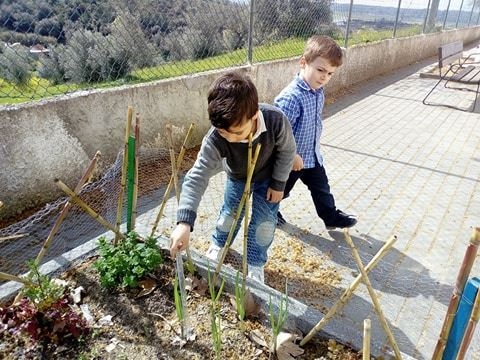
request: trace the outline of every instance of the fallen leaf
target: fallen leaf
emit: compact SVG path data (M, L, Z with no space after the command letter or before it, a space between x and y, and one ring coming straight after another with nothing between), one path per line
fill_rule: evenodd
M297 340L297 335L289 333L280 332L277 338L277 343L276 352L278 360L294 360L295 357L300 355L304 353L304 349L303 349L294 342Z
M156 281L152 279L145 279L138 282L142 289L137 295L136 298L137 298L148 295L149 294L152 292L153 292L157 285Z
M206 279L202 278L198 279L197 279L195 283L196 284L195 289L195 293L196 293L201 296L204 296L206 293L208 289L208 283Z
M256 329L257 330L254 330L250 331L249 336L250 339L260 346L268 348L269 347L267 343L264 338L264 337L260 331Z
M249 289L247 289L245 293L245 316L248 318L257 317L260 312L260 305L255 302L254 298Z

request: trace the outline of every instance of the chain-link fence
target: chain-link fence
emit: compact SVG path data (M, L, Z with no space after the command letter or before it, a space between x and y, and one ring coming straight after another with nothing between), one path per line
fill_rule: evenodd
M215 69L301 55L306 37L315 34L325 34L333 37L343 46L389 38L478 25L480 1L474 0L319 0L138 0L109 0L98 2L79 0L64 2L48 1L6 0L0 2L0 104L11 104L84 89L138 83Z

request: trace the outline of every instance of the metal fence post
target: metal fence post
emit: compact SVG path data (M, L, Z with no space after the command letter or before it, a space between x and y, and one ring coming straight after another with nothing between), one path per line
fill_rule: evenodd
M427 7L424 21L423 26L422 34L425 34L426 25L430 9L431 1L432 0L429 0L428 3Z
M349 47L348 46L349 33L350 29L350 24L352 12L353 4L353 0L351 0L350 3L349 12L346 26L345 43L345 48Z
M250 0L250 9L249 24L247 46L247 63L252 65L253 61L253 24L254 18L255 0Z
M473 12L477 1L475 0L474 0L472 5L472 9L471 10L469 19L467 27L470 27L470 23L472 18Z
M449 10L451 2L451 0L449 0L447 7L445 16L443 24L443 26L442 30L445 30L446 22L446 21L448 17Z
M480 9L479 9L477 18L475 26L476 25L477 26L479 22L480 18Z
M457 18L457 19L456 23L455 28L458 28L458 24L459 22L460 16L462 12L464 0L462 0L461 4Z
M393 38L397 37L396 36L396 34L398 22L399 16L401 5L401 0L399 0L396 14L395 25L394 23Z

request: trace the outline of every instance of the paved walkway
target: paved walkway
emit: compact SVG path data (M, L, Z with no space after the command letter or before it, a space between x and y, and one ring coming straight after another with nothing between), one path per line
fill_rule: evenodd
M474 227L480 227L480 114L456 110L446 107L422 105L422 99L437 80L420 78L419 74L434 63L432 59L401 70L390 76L381 77L356 88L326 108L327 116L322 144L327 172L338 207L359 217L359 221L351 234L366 264L390 236L396 235L398 239L393 249L371 274L371 280L402 353L417 359L430 359L438 337L459 268ZM302 184L297 184L291 198L284 201L282 211L287 219L295 216L294 227L306 230L305 241L322 250L331 251L332 258L339 266L352 268L355 276L356 266L341 232L327 232L322 222L313 220L315 215L308 191ZM343 311L342 315L356 322L361 333L364 318L372 318L372 340L389 343L374 311L366 288L362 284ZM457 90L453 92L443 89L433 99L455 103L455 95L466 105L473 102L473 94ZM480 329L476 330L467 359L480 359ZM480 277L480 255L470 276Z

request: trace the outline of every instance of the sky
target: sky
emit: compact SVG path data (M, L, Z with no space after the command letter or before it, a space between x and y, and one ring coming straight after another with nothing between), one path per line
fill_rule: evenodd
M399 0L353 0L354 4L382 6L398 7ZM426 8L430 0L401 0L401 8ZM450 0L450 10L459 10L462 0ZM463 0L463 9L465 11L471 8L473 4L474 0ZM439 7L440 10L446 10L449 0L440 0ZM333 0L334 3L350 3L350 0Z

